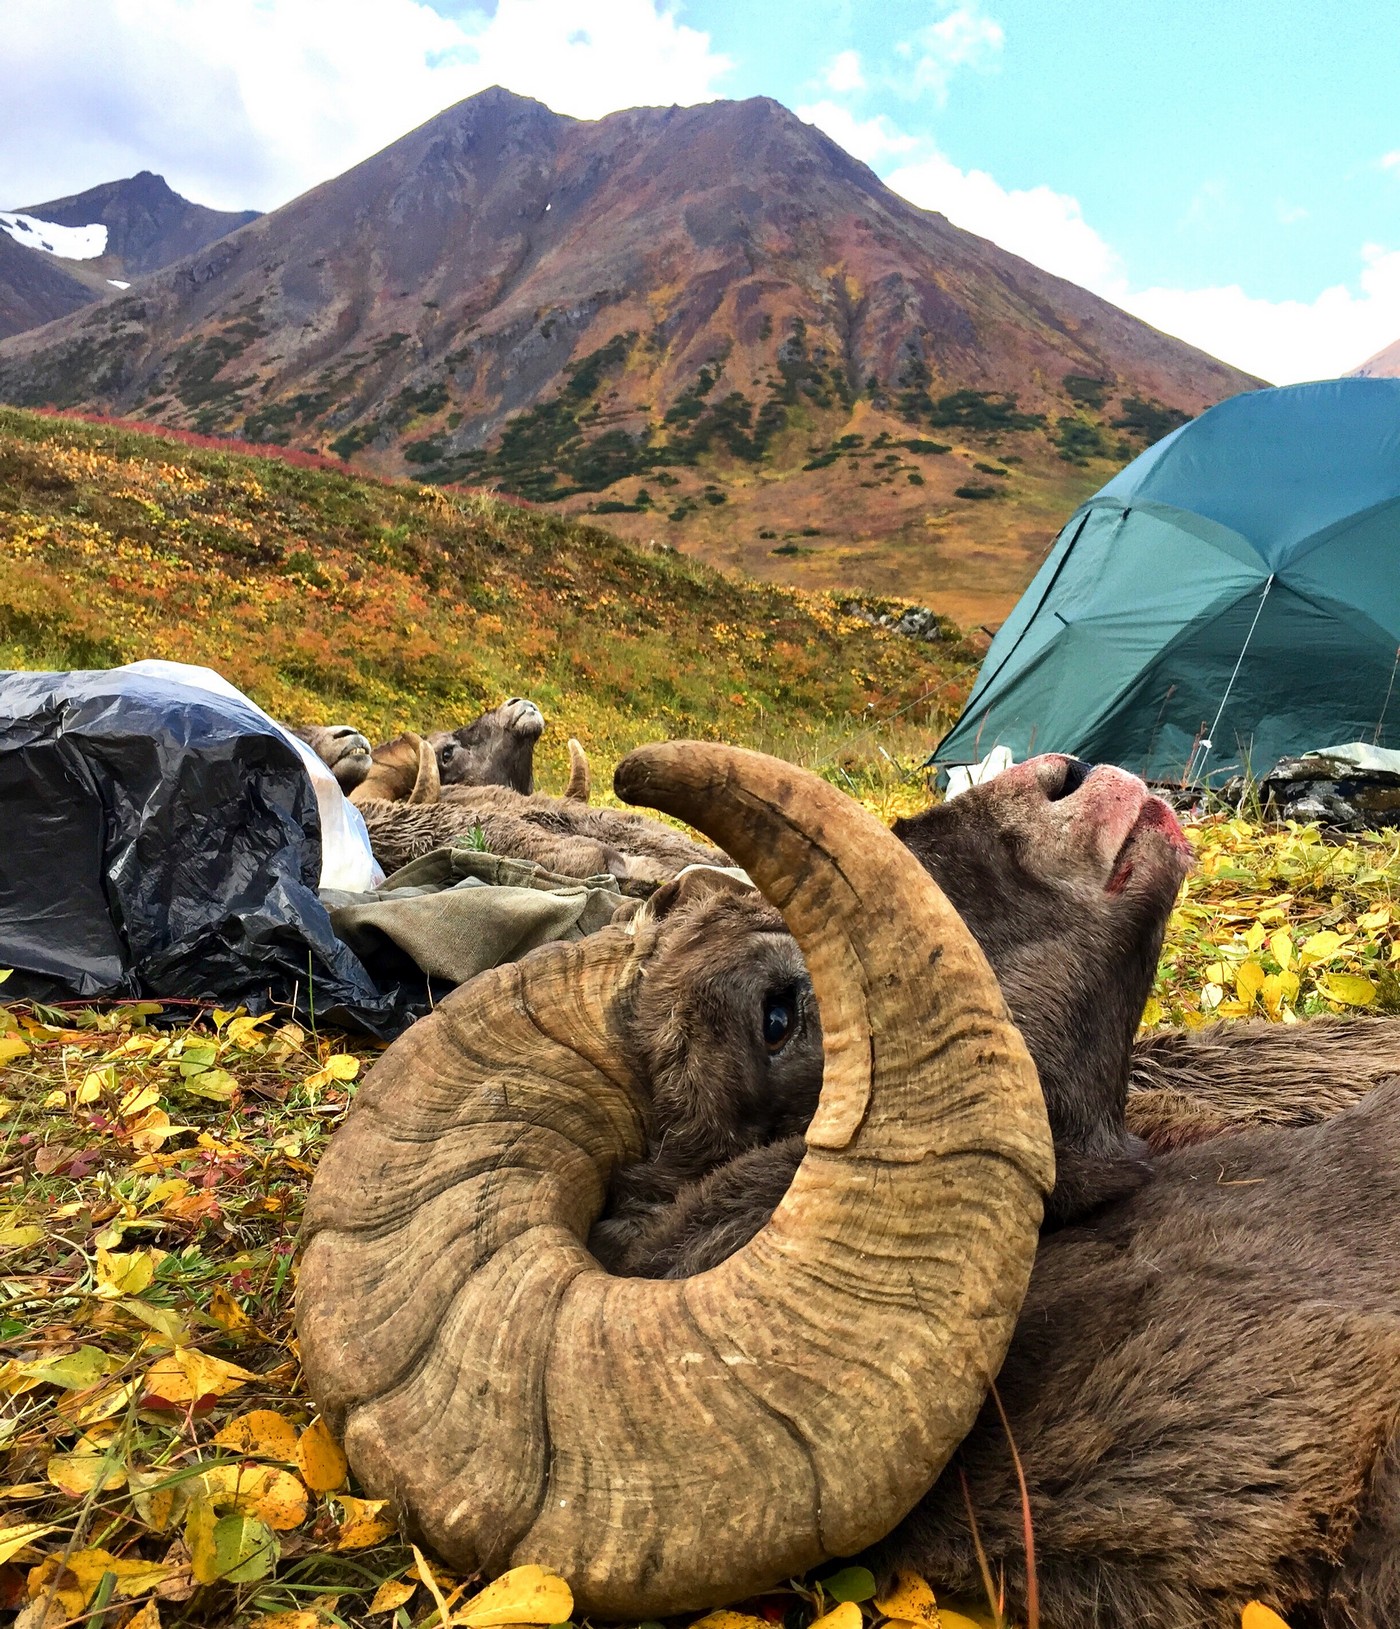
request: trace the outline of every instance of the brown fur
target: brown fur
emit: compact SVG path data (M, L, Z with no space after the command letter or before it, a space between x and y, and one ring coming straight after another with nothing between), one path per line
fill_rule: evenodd
M375 857L387 874L433 849L479 832L482 845L494 853L531 860L564 875L582 877L605 874L640 882L664 882L689 865L727 865L727 859L719 851L686 838L681 832L645 817L538 794L526 796L500 786L443 788L440 803L416 806L367 799L361 803Z
M1222 1133L1254 1126L1308 1125L1337 1114L1387 1080L1400 1078L1400 1020L1392 1018L1318 1018L1302 1026L1285 1026L1261 1020L1220 1022L1196 1031L1178 1030L1149 1033L1134 1044L1127 1117L1129 1128L1160 1152L1183 1147Z
M1319 1024L1313 1052L1309 1027L1217 1029L1130 1042L1175 887L1171 856L1154 840L1125 844L1139 888L1097 875L1091 840L1113 813L1102 790L1073 811L1074 775L1044 765L918 829L922 854L982 940L1046 1082L1056 1140L1076 1165L1074 1201L1051 1219L999 1389L1028 1476L1044 1621L1060 1629L1234 1629L1249 1598L1269 1601L1299 1629L1392 1629L1400 1617L1400 1083L1393 1079L1399 1023ZM763 952L781 962L780 931L764 929L757 905L741 927L732 902L677 899L644 981L657 1003L635 1016L656 1084L648 1160L615 1179L611 1208L592 1241L614 1271L679 1277L711 1267L749 1239L786 1191L804 1139L783 1129L811 1098L813 1025L760 1126L745 1086L760 980L744 982L749 933L772 932ZM940 1482L871 1558L882 1569L913 1565L945 1589L979 1593L979 1570L962 1494L963 1474L994 1574L1006 1577L1013 1616L1025 1604L1021 1506L1006 1437L990 1403ZM1133 1150L1131 1123L1169 1144L1223 1134L1146 1159ZM770 1135L726 1159L717 1151Z

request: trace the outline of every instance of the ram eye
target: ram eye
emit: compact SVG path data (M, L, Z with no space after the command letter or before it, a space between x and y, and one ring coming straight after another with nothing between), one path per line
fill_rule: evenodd
M764 1001L762 1023L764 1044L769 1053L777 1053L786 1045L796 1027L798 1014L798 1005L795 991L787 989L767 995Z
M439 762L444 765L453 757L457 750L457 743L453 742L442 744L438 751Z

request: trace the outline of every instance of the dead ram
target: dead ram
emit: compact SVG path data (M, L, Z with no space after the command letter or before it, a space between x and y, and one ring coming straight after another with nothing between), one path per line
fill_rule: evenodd
M1395 1606L1396 1188L1393 1088L1309 1131L1251 1132L1158 1159L1132 1138L1124 1118L1130 1039L1146 986L1131 993L1144 966L1149 980L1182 853L1172 823L1128 778L1102 772L1082 783L1063 759L1026 767L914 832L914 843L983 937L1045 1079L1057 1143L1072 1181L1046 1238L1000 1388L1030 1474L1047 1621L1067 1625L1236 1623L1239 1604L1257 1593L1331 1625L1388 1623ZM802 962L771 917L740 928L743 911L763 908L695 884L676 884L608 962L601 994L592 987L603 961L534 957L503 983L489 1028L521 1007L532 1030L559 1037L527 1104L592 1070L613 1087L610 1133L589 1140L577 1098L559 1134L580 1180L565 1220L577 1238L601 1202L606 1168L616 1161L612 1219L594 1231L595 1248L633 1271L682 1273L720 1262L701 1277L677 1280L670 1317L712 1385L749 1361L803 1392L787 1371L799 1303L804 1341L817 1340L837 1372L861 1374L854 1390L868 1407L843 1441L860 1440L857 1481L880 1469L881 1444L896 1459L957 1408L948 1401L969 1374L984 1384L987 1329L947 1344L912 1399L882 1375L878 1329L868 1323L927 1268L914 1239L952 1239L946 1140L942 1157L895 1164L876 1205L868 1176L887 1169L880 1138L895 1134L879 1113L887 1082L881 1064L905 1063L922 1038L950 1034L930 1010L912 1023L902 999L949 999L949 979L980 999L965 962L953 961L926 919L905 918L919 886L887 841L863 832L855 855L832 832L841 821L805 821L816 850L753 856L770 880L804 878L785 902L828 1018L826 1097L803 1146L781 1138L810 1113L811 1057L821 1055L814 1008L802 1021ZM341 1370L341 1356L382 1346L384 1290L336 1225L337 1202L313 1195L311 1304L302 1314L314 1375L333 1408L349 1412L351 1446L365 1475L404 1499L431 1538L462 1564L507 1565L509 1559L547 1558L581 1579L600 1611L668 1610L702 1603L755 1581L736 1576L733 1553L720 1542L721 1576L704 1557L715 1522L653 1524L640 1575L636 1549L609 1543L592 1562L545 1503L535 1523L443 1501L463 1494L451 1443L419 1443L437 1458L425 1477L384 1429L390 1416L409 1437L422 1430L401 1396L386 1415L380 1380ZM463 1101L482 1088L447 1083L484 1046L481 981L420 1026L376 1070L343 1139L326 1162L357 1170L366 1146L420 1145L425 1121L445 1116L461 1138ZM679 1020L665 990L688 947L738 942L743 930L767 939L763 1039L796 1045L788 1078L758 1076L723 1101L703 1065L709 1035L698 1013ZM609 1345L602 1308L661 1349L650 1355L678 1386L640 1289L607 1288L598 1315L566 1328L601 1356L569 1378L541 1377L553 1427L556 1404L582 1432L628 1395L626 1413L635 1434L637 1395L650 1393ZM857 1518L838 1498L840 1475L808 1444L824 1519L815 1533L765 1482L753 1496L765 1509L746 1518L762 1539L754 1565L770 1577L853 1544L849 1535L867 1519L894 1525L889 1505ZM667 1474L662 1423L639 1428L663 1464L637 1466L638 1444L569 1448L548 1485L582 1489L588 1516L635 1522ZM997 1104L996 1131L975 1136L975 1147L1001 1150L1000 1178L1022 1192L1016 1172L1038 1170L1031 1138L1013 1158L1005 1141L1028 1135L1024 1108L1004 1123L1005 1041L989 1049L986 1013L951 1027L984 1039L945 1077L942 1109L957 1124L980 1092ZM957 1478L944 1476L880 1551L886 1562L913 1561L936 1578L975 1588L976 1571ZM1019 1508L1000 1430L984 1414L960 1454L986 1545L1019 1585ZM719 1455L747 1487L768 1465L744 1432L723 1429L703 1389L707 1475ZM429 1340L425 1362L456 1397L474 1368L466 1325ZM358 1270L370 1299L368 1332L332 1295L329 1263ZM793 832L755 832L752 797L716 832L744 855L765 836L776 848ZM832 1307L782 1287L817 1248ZM827 886L828 917L811 916L803 885L833 856L842 887ZM579 1312L591 1272L581 1251L569 1256L567 1303ZM427 1184L439 1194L472 1177L439 1159ZM909 1216L894 1178L922 1174L928 1185ZM938 1096L926 1057L913 1069L925 1114ZM867 1076L869 1107L853 1128L850 1076ZM861 1328L861 1353L843 1353L836 1332L843 1317ZM628 1120L629 1081L641 1099L659 1081L649 1113ZM985 1228L956 1251L984 1268ZM874 1228L855 1257L843 1227ZM693 812L692 794L661 791L670 808ZM504 1271L499 1255L484 1261L471 1283ZM787 990L798 1012L776 1013L767 1002ZM419 1232L418 1212L400 1203L393 1216ZM780 802L789 821L799 800L788 780ZM497 1242L514 1226L501 1216L485 1224ZM476 1121L486 1145L501 1106ZM737 795L727 779L709 789L722 802Z

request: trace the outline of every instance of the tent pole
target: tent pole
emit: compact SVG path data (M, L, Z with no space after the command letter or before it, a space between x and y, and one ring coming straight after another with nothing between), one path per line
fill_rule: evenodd
M1270 573L1266 581L1254 616L1208 734L1198 745L1197 749L1201 754L1199 767L1193 769L1195 754L1192 763L1188 763L1186 780L1194 786L1198 777L1204 772L1205 764L1214 744L1214 738L1264 606L1275 579L1274 573Z
M1381 737L1384 720L1394 689L1397 672L1400 668L1400 648L1398 646L1386 695L1374 734L1373 743L1378 749L1381 744Z

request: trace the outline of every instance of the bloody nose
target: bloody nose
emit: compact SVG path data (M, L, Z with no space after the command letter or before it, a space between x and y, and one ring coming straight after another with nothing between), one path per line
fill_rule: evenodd
M1059 798L1066 798L1077 792L1087 779L1095 766L1081 759L1071 758L1066 762L1064 781L1059 793Z

